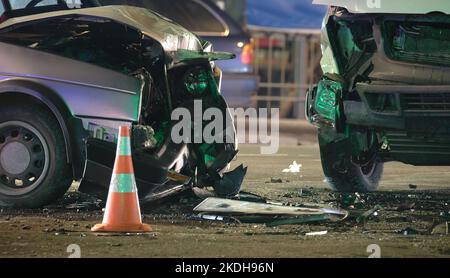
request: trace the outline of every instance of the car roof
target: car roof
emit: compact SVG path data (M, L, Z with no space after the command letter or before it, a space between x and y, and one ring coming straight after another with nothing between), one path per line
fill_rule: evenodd
M446 14L450 14L450 0L313 0L313 4L327 5L332 6L343 7L352 13L382 13L405 14L427 14L433 12L441 12Z

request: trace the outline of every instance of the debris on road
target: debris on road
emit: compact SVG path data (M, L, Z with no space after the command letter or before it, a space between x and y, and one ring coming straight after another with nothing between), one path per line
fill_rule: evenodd
M282 170L283 173L300 173L301 167L302 169L302 164L297 164L296 160L295 162L294 160L293 163L287 168Z
M432 235L448 235L449 233L449 222L444 222L446 223L441 223L437 225L434 226L431 232Z
M413 228L408 227L406 228L398 231L396 232L405 236L412 235L417 235L421 233L417 230Z
M325 215L319 215L303 216L299 216L291 218L281 219L266 223L267 228L268 227L274 227L284 225L295 225L307 223L320 222L330 220L333 218L328 215L324 214Z
M382 207L380 205L376 205L375 207L365 212L356 218L357 223L365 223L372 215L375 216L377 216L374 214L377 214L380 209L381 211Z
M298 224L310 222L325 221L339 221L343 220L348 216L348 212L342 210L330 208L316 208L293 206L288 206L275 203L265 202L267 203L234 200L217 198L207 198L193 210L197 213L210 214L224 216L231 216L242 222L261 223L266 223L266 225L271 227L281 225Z
M418 187L418 186L413 184L409 184L409 188L412 189L417 189Z
M414 202L406 202L401 204L397 207L397 211L406 211L414 209L414 208L416 205L416 203Z
M270 179L271 180L265 183L283 183L283 180L280 178L273 178L273 177Z
M311 232L304 234L307 236L319 236L328 234L328 231L319 231L317 232Z
M340 203L343 208L348 208L352 209L355 208L359 208L363 207L366 202L364 198L357 192L353 193L341 194Z
M88 201L83 202L79 202L67 205L65 208L67 209L86 210L98 209L99 208L102 201L98 199L94 202L86 202Z

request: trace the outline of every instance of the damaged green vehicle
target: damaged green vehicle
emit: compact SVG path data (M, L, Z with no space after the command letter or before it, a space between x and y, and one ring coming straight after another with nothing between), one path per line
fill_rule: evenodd
M315 0L314 3L328 5L329 9L323 23L322 42L323 57L321 63L324 74L317 86L307 93L306 115L310 122L319 128L319 141L323 170L329 184L336 190L347 192L360 192L375 191L379 186L385 162L396 161L418 166L427 165L446 166L450 164L450 4L447 0L421 1L371 1L361 0L353 1Z

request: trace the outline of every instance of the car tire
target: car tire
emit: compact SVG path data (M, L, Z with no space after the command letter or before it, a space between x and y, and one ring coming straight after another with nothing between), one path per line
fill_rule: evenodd
M0 107L0 206L5 207L36 208L46 205L54 201L65 193L73 181L71 167L67 162L66 146L60 126L52 114L39 105L6 103Z
M377 190L383 174L384 164L378 157L373 158L371 162L364 166L359 165L353 162L347 147L345 145L349 143L347 141L337 142L326 142L319 134L319 140L322 166L326 181L333 189L342 192L372 192Z

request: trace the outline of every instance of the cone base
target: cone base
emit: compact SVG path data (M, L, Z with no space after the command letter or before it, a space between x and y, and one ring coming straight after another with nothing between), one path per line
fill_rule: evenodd
M98 224L91 228L92 233L93 232L97 232L126 233L145 233L152 232L152 227L146 224L128 225L118 225L102 224Z

